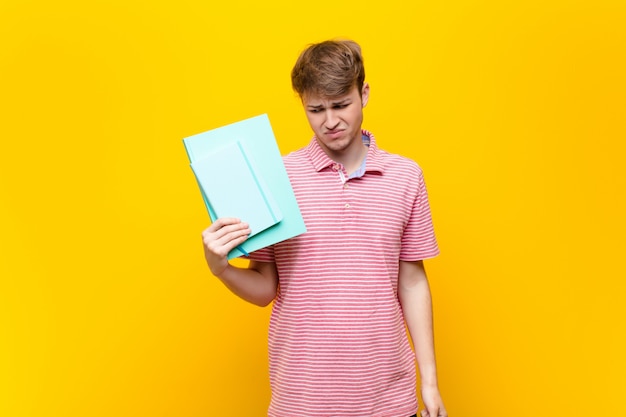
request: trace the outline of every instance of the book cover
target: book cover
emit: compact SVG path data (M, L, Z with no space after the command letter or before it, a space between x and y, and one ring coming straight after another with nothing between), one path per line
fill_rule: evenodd
M246 210L259 208L262 200L269 213L272 221L264 214L248 239L238 248L231 250L227 259L232 259L276 243L304 233L306 229L290 182L267 114L263 114L191 136L182 140L200 189L200 193L203 199L211 220L217 219L221 204L211 195L216 189L220 202L237 206L246 206ZM257 183L252 188L258 190L258 194L249 195L250 185L256 178ZM214 186L202 186L198 173ZM235 185L242 175L247 178L246 185ZM224 152L221 158L210 158L214 152ZM243 215L234 215L249 223L253 218L246 219L245 211ZM275 222L263 229L263 225L275 220ZM218 161L213 166L208 160ZM249 162L247 170L243 168Z
M249 224L251 231L251 237L281 221L282 214L271 192L258 172L253 156L245 151L245 146L240 140L226 145L190 164L200 186L213 221L220 217L236 217ZM223 180L228 177L228 181Z

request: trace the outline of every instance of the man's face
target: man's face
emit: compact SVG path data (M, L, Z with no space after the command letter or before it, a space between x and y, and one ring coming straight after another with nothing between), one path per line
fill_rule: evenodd
M322 97L314 94L306 94L303 98L303 103L308 121L320 144L331 157L360 151L362 145L361 128L363 117L363 107L367 104L369 93L369 85L365 83L360 95L356 86L346 95L333 98Z

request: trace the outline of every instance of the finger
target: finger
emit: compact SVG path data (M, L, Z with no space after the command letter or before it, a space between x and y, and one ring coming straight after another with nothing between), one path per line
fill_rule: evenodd
M246 223L242 223L237 225L229 226L222 228L218 233L222 235L218 239L223 245L229 242L234 239L237 239L243 236L247 236L252 232Z
M214 221L206 230L210 232L214 232L226 226L240 223L242 221L241 220L237 218L227 217L221 217Z
M428 410L428 415L430 416L439 417L439 408L437 407L429 407Z
M224 256L237 246L243 243L248 237L250 233L250 228L241 228L238 224L237 227L234 231L225 232L225 229L229 228L230 226L221 229L215 233L209 233L203 236L203 242L206 249L210 252L220 256Z
M230 241L223 246L226 253L228 253L236 247L240 245L247 240L248 236L248 234L245 235L237 238Z
M250 233L249 224L242 222L237 222L237 223L225 225L220 227L214 230L213 225L203 231L202 236L204 241L207 243L212 240L217 240L223 238L231 233L239 234L243 231L245 233Z
M423 411L422 409L420 413L421 417L429 417L429 414L427 410L425 408Z

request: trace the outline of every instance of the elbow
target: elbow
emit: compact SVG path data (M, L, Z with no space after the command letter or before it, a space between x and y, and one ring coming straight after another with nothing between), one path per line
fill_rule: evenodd
M275 291L269 291L263 294L260 294L252 300L250 300L250 302L257 306L262 307L266 307L272 303L278 293Z
M261 307L266 307L271 304L271 302L274 300L272 299L268 300L262 300L254 303L256 306Z
M251 301L253 304L259 307L266 307L271 304L274 299L274 297L261 297L263 298L256 299Z

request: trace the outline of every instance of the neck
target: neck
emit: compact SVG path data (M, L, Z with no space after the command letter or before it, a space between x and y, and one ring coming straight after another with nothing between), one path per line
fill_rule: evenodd
M365 144L361 143L361 147L360 148L361 152L350 161L343 164L348 174L349 175L356 171L361 165L368 152L368 148Z
M367 156L368 148L362 141L359 133L359 141L355 140L350 147L341 151L333 151L329 149L325 149L326 152L332 160L343 165L349 176L361 166L363 159Z

